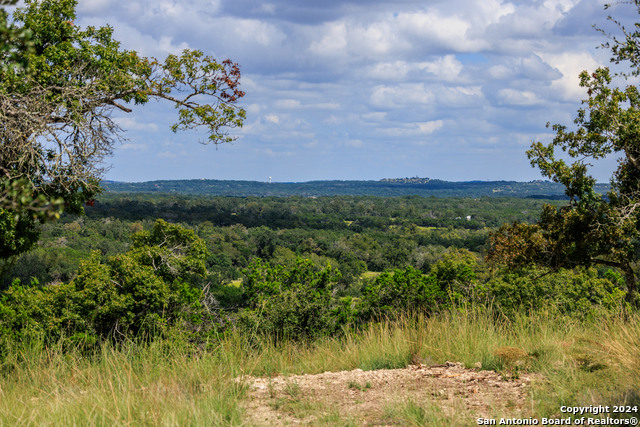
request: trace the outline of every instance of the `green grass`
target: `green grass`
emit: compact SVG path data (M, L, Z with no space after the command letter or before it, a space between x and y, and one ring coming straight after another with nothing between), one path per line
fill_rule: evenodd
M640 404L640 315L586 322L544 313L523 313L510 320L488 310L456 310L431 318L418 316L371 324L356 332L350 332L309 345L286 343L276 346L268 340L233 333L224 336L208 350L193 350L170 341L151 344L130 343L118 349L105 345L98 354L88 356L80 350L45 348L38 343L9 345L0 341L0 426L184 426L243 425L242 405L247 387L233 379L243 374L259 376L314 373L355 369L401 368L416 361L427 364L439 364L448 361L462 362L471 368L479 361L483 367L509 373L511 353L521 358L519 371L540 372L546 379L533 388L529 411L538 418L558 415L560 405L601 405ZM388 411L388 417L408 425L465 425L467 415L452 419L426 403L409 403ZM291 412L304 415L315 411L312 403L300 398L298 385L292 382L286 389L282 405ZM352 422L335 415L318 417L314 425L348 425Z
M370 382L366 382L362 385L355 381L349 381L348 386L349 389L355 389L361 391L365 391L371 388L372 388L372 386Z

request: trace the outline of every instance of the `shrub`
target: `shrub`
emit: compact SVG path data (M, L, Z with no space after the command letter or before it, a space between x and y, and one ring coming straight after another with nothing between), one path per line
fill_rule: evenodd
M143 232L133 236L134 246L129 252L109 258L106 264L101 263L99 251L94 251L90 259L82 262L76 276L70 283L40 287L36 280L29 286L23 286L18 279L2 295L0 302L0 334L20 338L39 335L49 341L72 336L92 337L103 340L109 337L118 341L134 336L153 336L166 333L175 326L190 326L193 331L201 329L200 325L211 317L203 303L203 292L190 286L184 279L192 275L205 273L204 262L208 254L203 241L190 230L158 220L152 232Z
M283 266L272 267L260 259L255 259L244 272L243 287L248 306L238 315L238 325L243 329L262 335L267 335L276 341L286 340L311 340L337 332L341 325L353 317L349 314L350 304L335 305L333 298L333 288L335 283L342 276L328 264L323 270L317 271L312 261L298 259L295 266L287 268Z
M480 287L485 297L493 301L493 304L507 314L515 312L522 307L526 309L551 309L564 314L578 315L582 317L604 311L613 312L618 310L623 306L626 293L619 288L619 276L612 271L607 273L605 278L599 278L595 268L578 268L574 270L566 270L562 269L553 274L546 274L539 270L531 270L528 274L506 273Z
M391 274L387 272L381 274L364 287L361 303L357 306L360 319L365 321L373 318L378 319L387 316L394 317L404 312L414 311L431 312L440 307L448 306L450 301L447 292L440 286L435 277L422 274L422 272L409 266L404 270L396 270Z
M463 301L470 296L476 283L475 269L477 265L475 258L469 251L462 249L450 251L431 268L431 274L427 276L419 270L409 267L404 270L395 270L393 274L384 273L365 286L361 302L358 309L361 320L389 316L394 317L402 313L415 312L431 313L438 310L451 307L452 303Z

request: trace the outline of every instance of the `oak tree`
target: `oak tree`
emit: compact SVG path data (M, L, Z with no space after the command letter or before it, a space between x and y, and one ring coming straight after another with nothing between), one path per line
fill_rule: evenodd
M133 112L127 104L145 104L152 99L161 99L172 103L178 111L178 120L170 127L174 131L205 127L209 137L202 144L216 144L233 141L228 130L242 126L246 112L236 104L244 94L240 89L240 66L229 60L219 62L197 50L184 50L181 55L169 55L164 61L140 56L137 52L120 49L120 42L113 39L113 30L110 26L81 28L74 23L77 0L25 0L26 7L14 11L12 24L0 28L9 28L8 36L0 38L0 64L28 64L28 68L3 66L0 71L0 231L7 230L18 234L19 224L31 234L0 239L0 258L17 255L30 245L11 245L16 238L25 238L33 246L37 220L55 219L63 209L69 213L82 214L84 203L91 202L100 191L100 181L105 171L103 162L113 151L115 143L122 139L122 130L114 119L114 111ZM28 36L31 47L18 43Z
M614 76L626 77L640 74L640 33L627 31L618 21L609 17L622 31L623 37L610 37L610 42L601 46L611 49L613 63L630 62L630 72L613 75L609 68L600 68L589 74L586 70L580 74L580 85L586 89L588 96L574 121L576 127L573 131L560 124L552 125L556 135L550 145L535 141L527 153L532 165L538 168L544 176L564 185L570 203L560 208L545 204L539 221L532 225L517 223L503 225L492 237L492 247L488 255L488 261L505 264L512 269L536 265L555 269L581 266L602 265L617 268L624 273L628 302L636 302L640 240L640 94L636 86L631 85L621 88L612 83ZM619 157L618 166L611 178L611 190L605 195L597 194L594 188L596 181L589 173L590 163L612 155ZM556 157L558 147L573 160L569 163ZM633 5L640 13L640 0L624 2Z

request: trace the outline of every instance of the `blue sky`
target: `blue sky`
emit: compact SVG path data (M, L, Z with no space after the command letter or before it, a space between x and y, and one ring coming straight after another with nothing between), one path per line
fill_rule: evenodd
M606 12L602 1L588 0L501 1L497 0L374 1L242 0L79 0L77 26L110 24L123 48L161 59L184 48L199 49L221 61L228 58L241 65L243 98L240 104L248 111L244 127L232 133L239 138L232 145L204 146L197 142L206 135L195 132L172 133L169 128L177 113L167 102L153 102L117 116L128 140L117 146L106 179L125 181L192 178L290 181L367 179L418 176L456 181L473 180L530 180L542 178L537 170L531 168L524 153L533 140L547 142L553 137L546 122L570 125L585 94L578 85L578 72L609 64L609 52L595 47L607 40L590 26L595 24L613 32L615 28L605 20L608 12L620 17L636 14L629 5L619 5ZM616 159L607 159L593 173L599 181L607 181Z

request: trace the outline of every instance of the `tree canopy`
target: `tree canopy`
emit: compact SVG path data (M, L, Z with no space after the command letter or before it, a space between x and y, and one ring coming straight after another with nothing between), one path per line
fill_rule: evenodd
M202 127L207 130L208 138L199 142L216 144L233 141L227 130L242 126L246 112L236 104L244 94L240 89L240 66L230 60L220 62L198 50L184 50L181 55L169 55L163 62L138 55L135 51L121 50L119 42L113 39L113 29L109 26L80 28L74 23L77 0L25 0L26 6L13 12L13 23L7 24L6 12L0 19L0 64L28 65L28 69L18 66L0 66L0 217L4 216L4 227L17 232L19 216L29 212L31 218L54 219L63 210L76 214L83 213L83 203L91 201L100 191L100 181L105 170L103 162L113 151L115 142L121 140L121 129L112 116L115 111L132 112L126 103L145 104L151 99L162 99L173 103L178 111L178 120L170 127L174 132ZM12 252L23 252L24 245Z
M568 205L560 208L548 205L544 207L539 223L531 225L516 223L502 226L493 236L493 246L487 258L491 261L505 264L512 269L535 265L556 269L598 264L619 268L625 275L628 302L637 299L637 285L640 233L640 96L636 86L630 84L623 89L612 83L612 72L605 66L591 73L584 71L580 74L580 85L586 89L588 96L574 121L577 129L571 130L560 124L552 125L556 135L550 144L534 142L527 154L533 166L538 168L544 176L564 185L570 201ZM631 72L616 74L625 77L640 74L639 53L640 32L627 32L618 21L609 17L622 31L624 38L610 37L611 41L601 46L612 50L611 61L617 64L629 61ZM596 181L589 173L590 162L612 155L619 157L617 169L610 178L611 190L605 195L597 194L594 188ZM569 164L555 155L557 147L567 153L573 161ZM640 13L640 1L625 2L635 6Z

